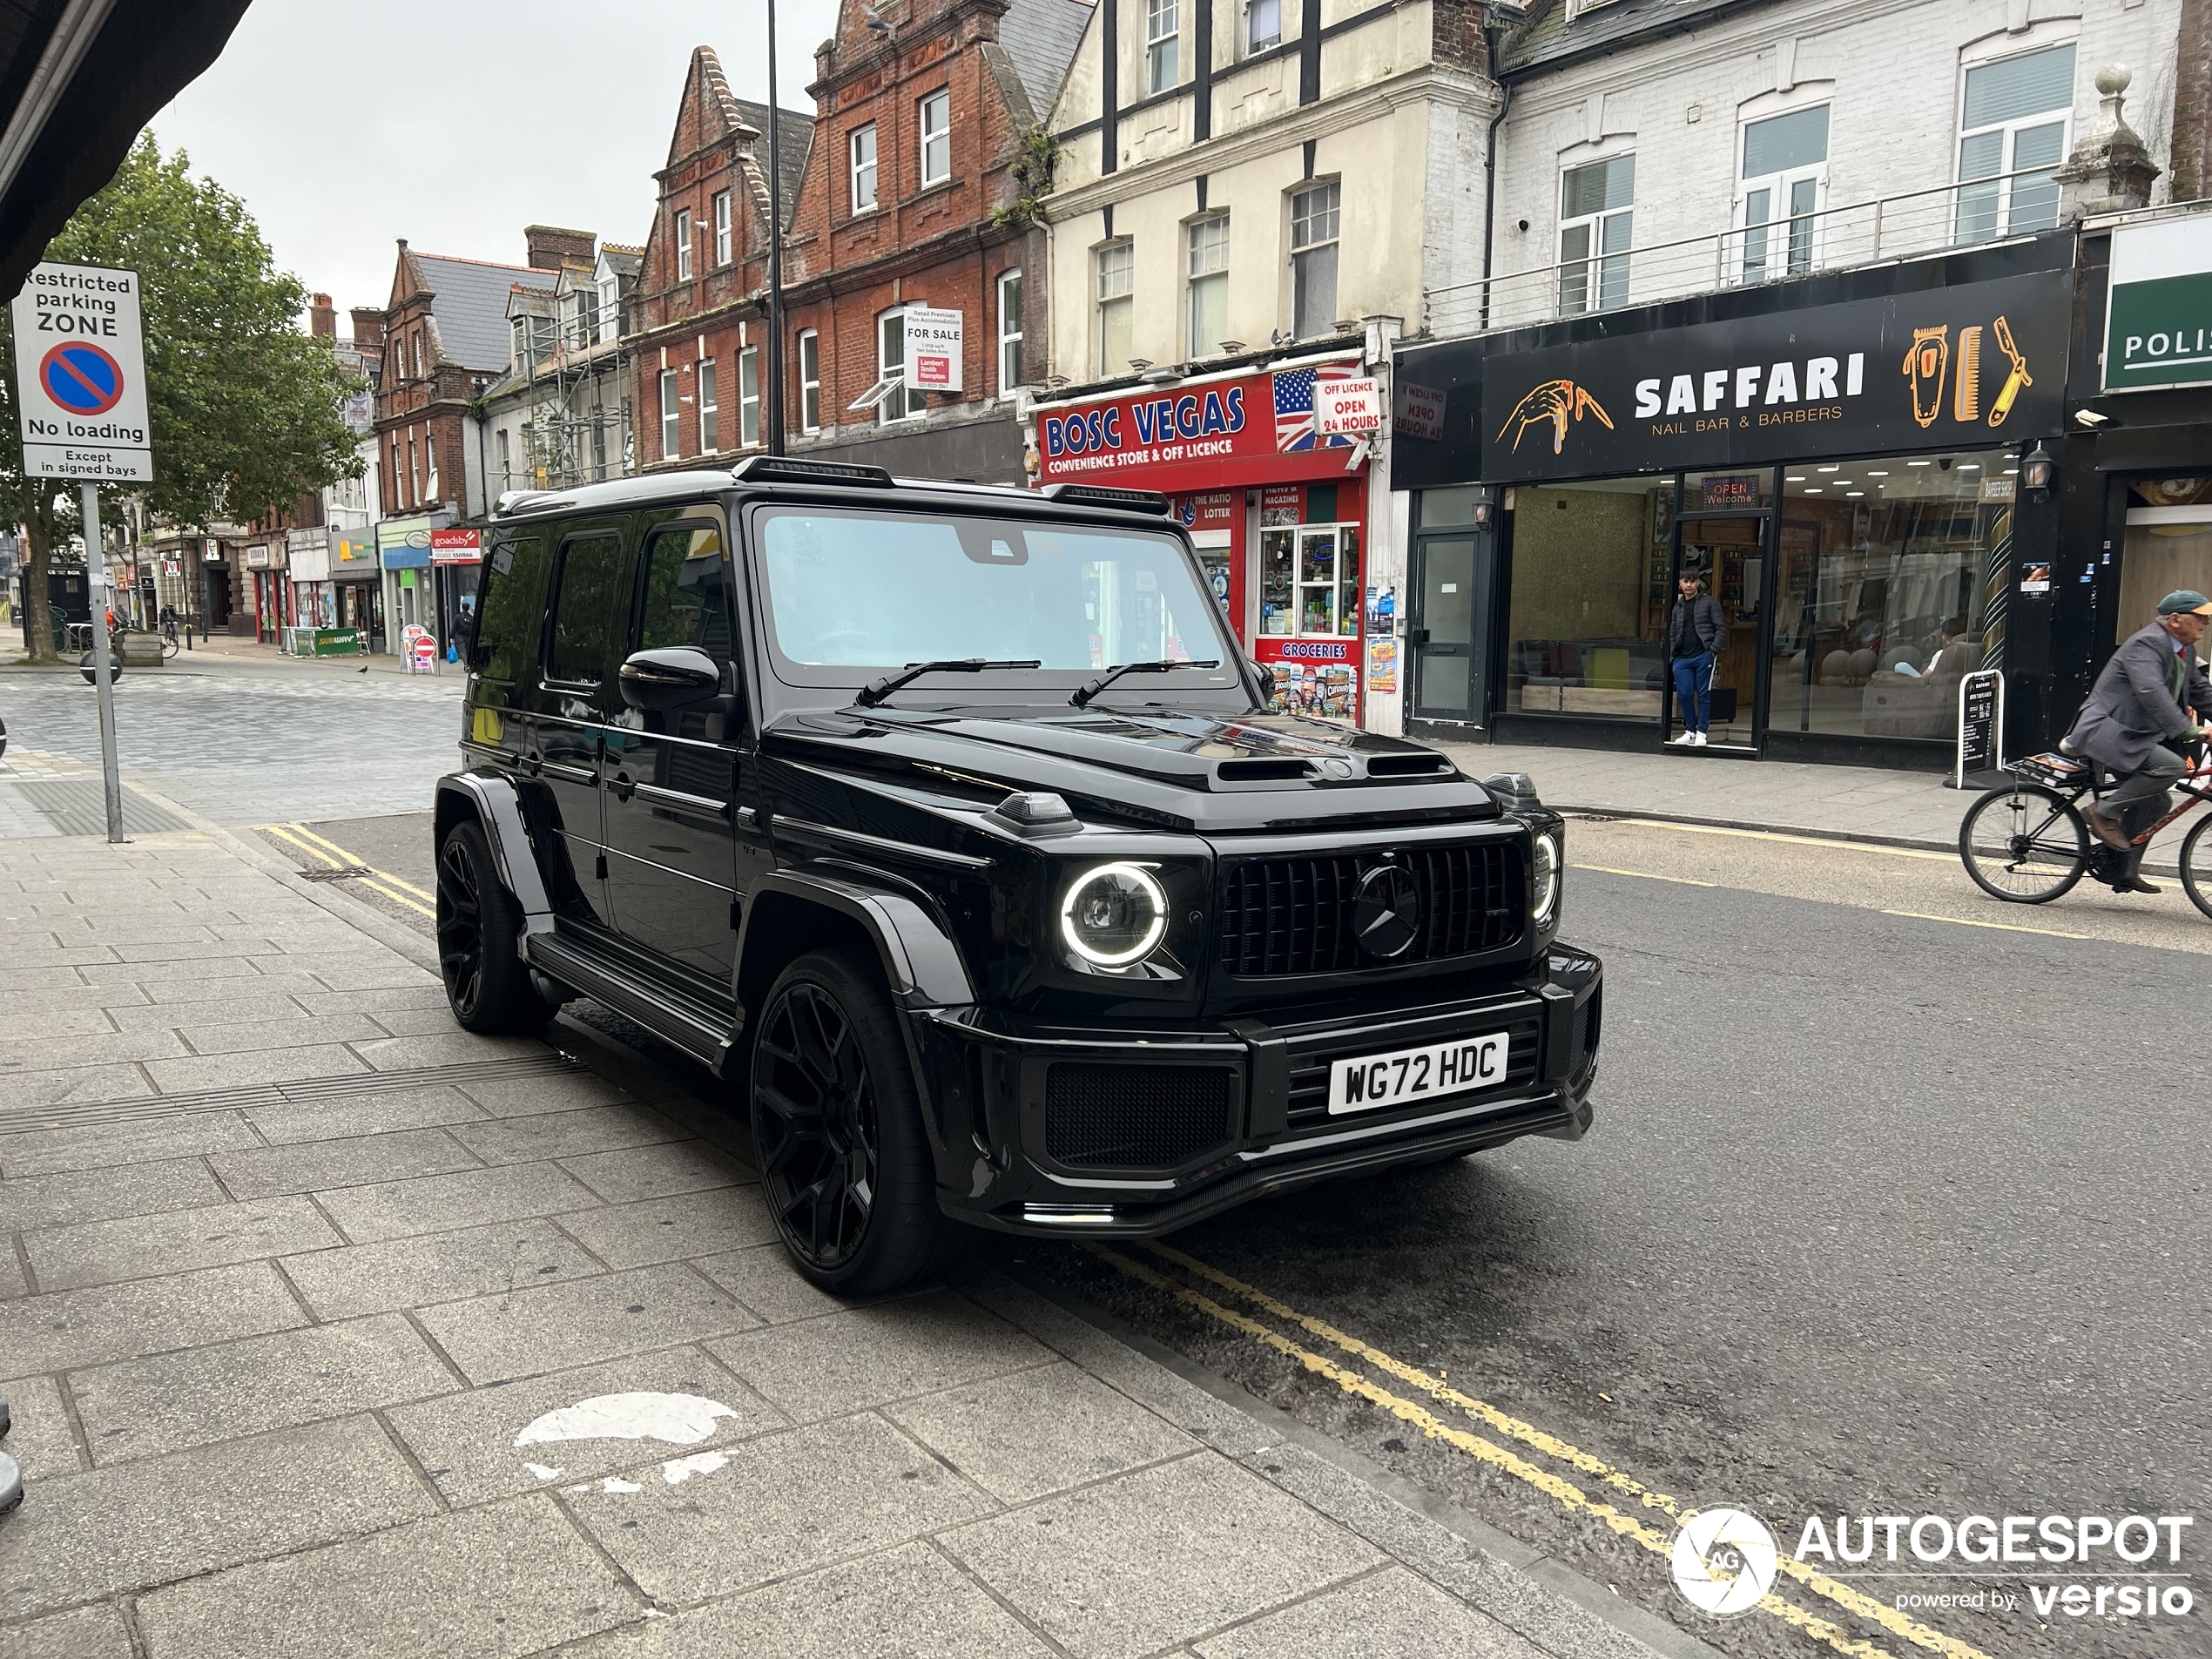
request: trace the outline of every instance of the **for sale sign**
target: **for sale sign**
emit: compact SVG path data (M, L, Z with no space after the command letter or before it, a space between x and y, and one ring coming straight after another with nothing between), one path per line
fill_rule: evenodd
M138 275L132 271L44 262L34 268L11 307L24 471L34 475L96 481L150 482L153 475L143 355Z
M962 392L963 314L959 311L909 306L904 312L904 361L907 388L929 392Z

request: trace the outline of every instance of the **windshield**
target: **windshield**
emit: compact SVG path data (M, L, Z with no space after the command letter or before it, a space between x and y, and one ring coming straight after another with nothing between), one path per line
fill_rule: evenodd
M1174 689L1121 680L1109 691L1165 695L1236 684L1233 646L1226 640L1218 604L1203 585L1179 542L1169 535L1035 524L1009 519L917 516L822 509L765 510L756 521L765 572L771 637L779 677L799 685L851 685L913 663L947 659L1036 660L1038 671L1087 676L1129 662L1219 660L1220 669L1176 673ZM995 677L984 675L963 687L979 689ZM947 682L930 680L927 689L941 693Z

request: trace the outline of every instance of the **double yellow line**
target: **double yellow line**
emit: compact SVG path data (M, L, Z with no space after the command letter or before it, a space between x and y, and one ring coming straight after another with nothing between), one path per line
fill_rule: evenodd
M361 886L408 909L435 920L435 895L387 872L368 867L362 859L297 823L261 826L264 832L297 847L333 868L367 868L369 874L358 878Z
M1273 1327L1116 1250L1093 1244L1085 1247L1114 1269L1245 1335L1433 1438L1541 1492L1569 1513L1588 1517L1663 1558L1671 1556L1673 1528L1696 1513L1603 1460L1349 1334L1171 1247L1146 1240L1142 1248L1159 1259L1429 1397L1434 1402L1585 1476L1628 1501L1609 1502L1494 1440L1468 1431L1423 1405L1310 1349ZM1927 1627L1784 1554L1777 1561L1779 1570L1815 1595L1943 1659L1989 1659L1979 1649ZM1894 1659L1894 1655L1771 1591L1757 1606L1837 1652L1860 1659ZM1656 1513L1672 1524L1663 1530L1639 1517L1638 1511Z

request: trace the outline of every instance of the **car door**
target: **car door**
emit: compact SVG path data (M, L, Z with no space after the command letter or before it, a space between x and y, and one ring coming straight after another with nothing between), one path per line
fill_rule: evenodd
M609 721L602 766L610 900L616 926L625 938L718 1001L731 995L738 912L734 853L742 719L733 629L734 606L726 536L716 509L685 508L650 527L641 543L636 621L628 648L641 651L689 647L710 657L721 672L722 693L677 710L620 709Z
M575 528L563 537L556 551L535 707L534 771L575 880L577 909L571 920L611 927L600 782L607 715L620 704L614 681L630 614L631 570L621 520Z

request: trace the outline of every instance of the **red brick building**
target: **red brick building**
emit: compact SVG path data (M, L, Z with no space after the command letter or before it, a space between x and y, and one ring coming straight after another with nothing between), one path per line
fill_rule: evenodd
M835 35L816 52L815 118L783 112L785 421L789 452L873 462L906 474L1022 482L1022 442L1012 392L1035 377L1043 338L1042 268L1044 239L1021 206L1046 189L1041 126L1091 9L1081 0L901 0L873 10L844 0ZM767 111L732 98L711 51L698 49L687 76L639 286L637 401L641 470L757 448L765 435ZM924 392L904 384L905 310L918 306L961 314L960 390Z

